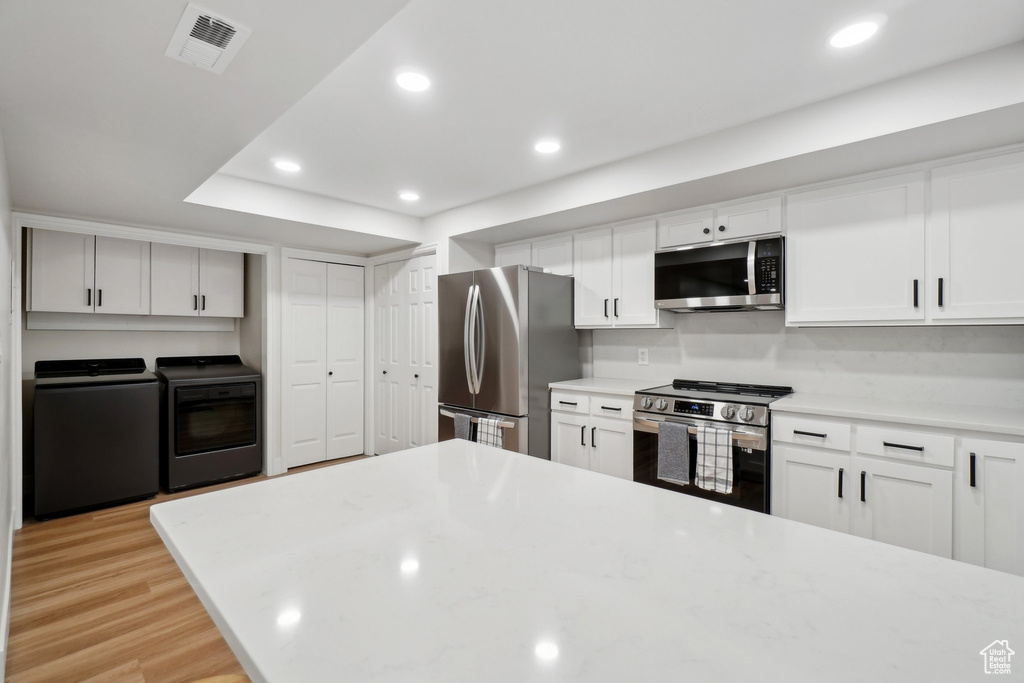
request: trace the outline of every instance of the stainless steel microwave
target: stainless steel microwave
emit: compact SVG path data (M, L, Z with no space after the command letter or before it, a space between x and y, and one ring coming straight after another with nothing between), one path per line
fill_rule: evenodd
M655 296L657 308L677 312L751 310L776 310L784 308L784 238L780 236L749 241L702 245L655 253Z

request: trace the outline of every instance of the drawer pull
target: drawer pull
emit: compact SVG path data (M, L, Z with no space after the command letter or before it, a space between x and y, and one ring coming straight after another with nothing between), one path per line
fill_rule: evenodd
M617 407L601 406L602 411L603 410L609 410L614 411L621 412L622 409L619 407Z
M793 430L793 434L797 435L808 436L824 439L828 438L826 433L818 433L810 432L799 430Z
M916 446L900 444L883 441L883 446L888 447L897 448L921 452L925 451L923 446Z
M843 497L843 488L844 472L844 468L839 468L838 475L838 496L841 500Z
M559 404L564 405L566 405L577 406L577 402L573 402L561 401L560 399Z
M865 487L866 489L866 471L862 471L860 478L860 498L861 502L866 502Z
M970 460L969 483L970 487L976 487L976 454L972 452L970 455Z

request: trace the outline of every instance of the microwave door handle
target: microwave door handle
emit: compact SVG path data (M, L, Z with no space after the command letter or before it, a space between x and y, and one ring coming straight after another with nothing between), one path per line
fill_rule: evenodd
M752 240L748 243L747 266L747 277L748 293L751 297L757 294L757 288L755 275L756 241Z
M471 357L471 314L473 299L473 286L471 285L467 291L467 298L464 321L464 364L468 388L471 394L475 393L474 390L473 377L471 373L471 365L470 361Z

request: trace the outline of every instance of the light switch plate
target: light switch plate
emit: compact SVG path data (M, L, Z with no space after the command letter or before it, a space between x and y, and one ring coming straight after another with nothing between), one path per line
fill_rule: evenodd
M638 347L638 365L643 366L649 365L649 352L648 348L644 347Z

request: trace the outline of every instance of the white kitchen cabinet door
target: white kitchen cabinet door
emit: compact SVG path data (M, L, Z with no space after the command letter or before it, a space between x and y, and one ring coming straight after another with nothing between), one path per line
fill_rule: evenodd
M239 318L244 316L244 257L243 253L206 249L200 249L200 315L212 317L230 317Z
M364 272L363 267L325 263L327 283L326 310L327 319L326 340L326 359L327 377L326 400L326 460L362 454L364 450L363 434L364 376L364 314Z
M928 305L932 321L990 319L995 320L1024 319L1024 281L1021 255L1024 251L1024 151L935 169L932 174L932 208L929 222L930 274Z
M590 470L633 481L633 438L632 421L606 418L591 417L588 429L588 439L590 443Z
M150 314L150 243L139 241L99 236L95 242L95 313L146 315Z
M574 261L573 266L575 298L575 327L612 327L612 312L613 284L612 280L613 242L611 228L575 234L574 240ZM653 267L651 275L653 288Z
M994 569L1024 576L1024 444L965 438L961 444L957 474L957 559Z
M285 380L282 422L284 441L284 461L287 468L323 461L326 456L327 338L326 332L327 312L327 269L324 263L289 258L285 260L283 274L285 297L283 334L288 337L282 342Z
M924 181L922 173L913 173L790 195L787 206L786 319L788 325L834 323L911 323L924 321L925 301L929 291L924 279Z
M95 304L95 239L93 235L37 229L32 229L30 249L30 295L27 308L32 311L63 312L79 313L93 312Z
M851 500L850 529L851 533L867 538L948 558L952 557L952 471L910 464L855 457L851 459L850 491L855 497Z
M533 242L531 246L532 253L531 262L533 266L542 268L546 271L556 274L569 276L573 275L573 238L570 234Z
M713 233L715 240L722 241L781 232L782 226L782 197L768 197L719 207L716 211Z
M532 261L532 248L529 242L511 245L500 245L495 248L495 267L503 267L513 265L531 265Z
M658 324L658 312L655 307L654 292L656 228L655 221L651 220L618 227L613 229L612 318L613 326L652 326Z
M657 220L657 249L664 249L712 241L714 237L714 209L701 209L662 217Z
M590 453L589 430L587 416L555 412L551 413L551 461L586 469L590 469Z
M796 448L775 443L772 450L773 470L772 515L845 533L849 531L849 509L851 497L856 495L848 454Z
M200 287L199 248L192 247L152 243L151 248L151 314L173 316L198 316Z

